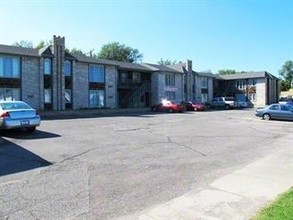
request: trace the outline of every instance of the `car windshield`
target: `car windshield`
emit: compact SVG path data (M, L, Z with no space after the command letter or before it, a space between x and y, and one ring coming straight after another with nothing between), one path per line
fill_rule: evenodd
M31 107L26 104L22 102L9 102L5 103L0 103L1 108L4 110L11 110L26 109L31 109Z

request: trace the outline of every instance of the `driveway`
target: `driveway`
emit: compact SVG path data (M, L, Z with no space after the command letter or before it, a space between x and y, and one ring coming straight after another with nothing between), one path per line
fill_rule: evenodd
M131 114L119 116L56 120L44 120L38 131L34 134L30 134L20 131L1 132L0 143L0 219L143 219L140 214L187 194L199 192L210 187L211 183L261 160L266 157L277 153L283 146L279 144L284 140L292 140L293 127L292 122L264 121L254 117L254 110L231 110L227 111L189 112L182 114ZM261 198L252 203L248 212L252 212L266 201L266 198Z

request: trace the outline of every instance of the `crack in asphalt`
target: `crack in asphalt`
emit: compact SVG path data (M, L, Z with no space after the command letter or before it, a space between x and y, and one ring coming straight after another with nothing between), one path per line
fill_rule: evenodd
M73 155L58 162L58 164L63 163L69 160L72 160L78 157L88 153L91 151L95 150L96 149L100 147L94 147L92 148L77 154Z
M136 131L145 130L149 130L149 128L134 128L132 129L118 130L115 131L120 132L129 132Z
M168 141L168 143L172 143L178 146L188 149L197 153L198 154L199 154L204 157L207 156L207 155L197 150L193 149L193 148L183 144L180 144L176 142L172 141L170 136L166 136Z

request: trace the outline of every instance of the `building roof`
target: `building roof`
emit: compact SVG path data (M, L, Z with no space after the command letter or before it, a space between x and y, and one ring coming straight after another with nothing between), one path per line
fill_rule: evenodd
M44 47L40 49L39 50L39 55L41 56L54 57L53 52L52 54L51 46L49 45Z
M37 57L39 56L39 51L38 49L28 48L21 47L17 46L12 46L4 45L0 44L0 53L9 54L17 55L21 55Z
M80 62L93 63L98 64L111 65L116 66L120 69L125 70L129 70L146 71L152 71L152 69L146 65L144 64L133 63L118 61L102 59L87 56L83 55L79 55L71 54L73 56Z
M170 72L182 73L182 71L180 71L174 68L170 67L170 65L165 65L153 64L145 63L146 66L154 71Z
M186 73L186 63L178 63L180 64L168 65L168 67L177 71L178 72L182 73Z
M269 73L265 71L261 71L257 72L252 72L240 73L232 74L222 75L218 75L219 79L230 80L242 79L259 78L265 78L263 77L270 78L274 78L278 79L278 78Z
M81 62L92 63L101 64L112 65L116 66L117 65L115 61L100 59L96 58L83 55L70 54L72 55L72 56L76 58L77 61Z
M217 78L217 75L214 74L210 72L199 72L193 71L193 73L199 76L208 77L213 78Z
M153 70L151 68L144 64L132 63L126 62L116 61L117 64L119 69L128 70L135 70L139 71L152 72Z

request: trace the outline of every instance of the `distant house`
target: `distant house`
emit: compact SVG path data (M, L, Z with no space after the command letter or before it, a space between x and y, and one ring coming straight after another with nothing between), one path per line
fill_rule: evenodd
M183 100L188 100L205 102L210 100L216 95L232 95L240 99L247 99L256 105L263 105L277 101L278 97L277 78L266 72L261 72L218 76L208 72L194 71L190 59L186 63L166 66L162 65L143 63L130 63L99 59L93 57L83 56L68 53L65 49L65 38L54 36L52 45L47 46L39 50L5 45L0 45L0 100L23 100L35 108L42 110L65 110L70 109L75 110L89 108L147 108L163 99L169 99L179 102Z

